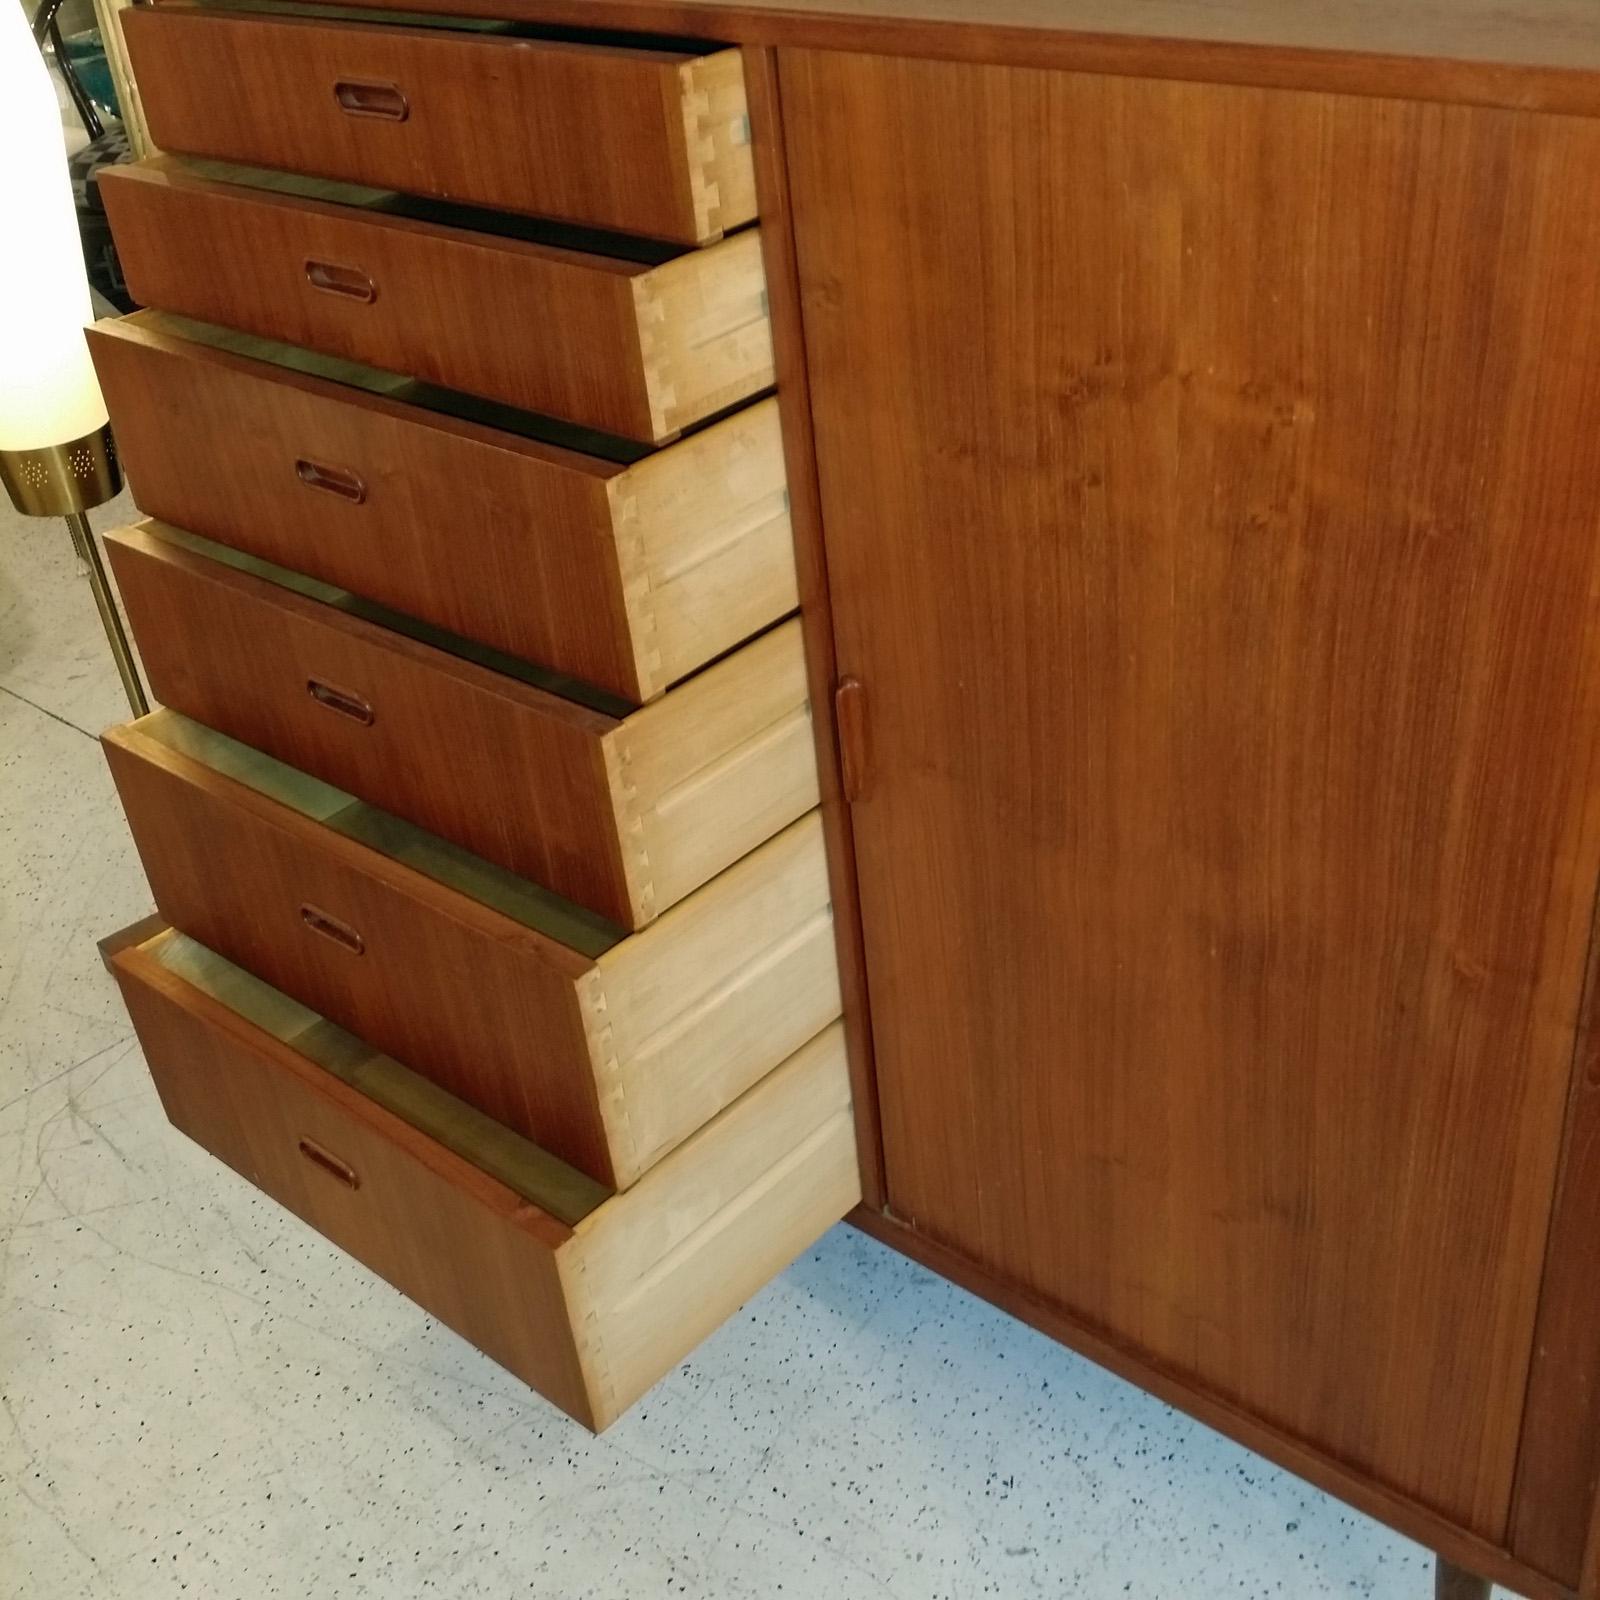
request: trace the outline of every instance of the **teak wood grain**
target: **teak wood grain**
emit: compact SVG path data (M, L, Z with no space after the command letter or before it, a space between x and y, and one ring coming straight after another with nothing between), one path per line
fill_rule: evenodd
M1600 36L1589 0L1322 0L1316 4L1287 4L1282 0L872 0L387 0L390 11L462 14L546 25L666 31L756 46L840 50L1205 82L1304 89L1591 115L1600 114Z
M1600 853L1599 365L1600 215L1589 202L1600 124L1420 104L802 52L780 57L839 670L864 686L872 770L854 813L891 1207L917 1230L1184 1380L1497 1546L1504 1542Z
M783 624L646 707L619 719L223 562L224 551L158 523L109 533L105 543L154 696L164 704L563 895L627 928L639 928L816 804L817 782L801 641L796 623Z
M162 957L171 932L110 958L167 1113L174 1125L584 1424L602 1430L859 1199L846 1067L839 1025L825 1029L632 1188L566 1223L481 1168L471 1155L452 1148L388 1109ZM346 1035L339 1045L347 1072L360 1043ZM267 1009L283 1014L285 1005L267 989ZM263 988L235 968L233 982ZM382 1058L356 1064L381 1071Z
M739 53L647 49L170 7L143 7L123 21L153 138L166 151L222 158L550 217L691 244L702 244L754 218L755 200Z
M445 414L171 333L160 314L143 313L91 329L89 338L124 468L144 512L641 704L794 609L798 598L777 401L770 398L630 466Z
M130 293L138 303L307 347L635 440L658 443L771 385L773 373L759 237L753 229L655 265L196 175L166 157L154 161L105 169L98 181Z
M166 922L446 1088L459 1097L612 1189L625 1187L840 1014L825 860L819 822L804 818L632 938L562 936L567 918L545 913L535 896L400 823L162 711L104 736L105 751L157 905Z

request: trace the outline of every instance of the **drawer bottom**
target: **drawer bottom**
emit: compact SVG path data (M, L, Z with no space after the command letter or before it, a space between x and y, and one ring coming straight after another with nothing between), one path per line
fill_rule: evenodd
M613 1193L184 936L166 929L143 941L108 944L109 956L168 1117L174 1125L585 1425L601 1430L860 1200L860 1190L842 1026L825 1029L621 1195Z

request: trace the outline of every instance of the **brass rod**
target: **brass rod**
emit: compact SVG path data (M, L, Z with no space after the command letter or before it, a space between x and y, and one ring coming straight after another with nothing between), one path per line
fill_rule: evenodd
M76 552L86 564L90 585L111 651L129 703L135 716L148 714L149 707L93 532L86 516L81 513L67 513L66 518Z

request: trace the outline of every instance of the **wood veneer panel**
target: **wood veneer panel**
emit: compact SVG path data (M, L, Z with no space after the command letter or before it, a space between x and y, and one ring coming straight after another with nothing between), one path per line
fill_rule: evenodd
M738 52L647 49L178 8L144 8L123 23L154 141L162 150L217 157L541 215L698 245L753 219L755 199Z
M1589 203L1600 125L1415 104L803 53L780 62L840 672L860 678L870 719L871 774L854 814L891 1204L912 1226L1180 1377L1495 1543L1504 1535L1599 857L1599 429L1600 216Z

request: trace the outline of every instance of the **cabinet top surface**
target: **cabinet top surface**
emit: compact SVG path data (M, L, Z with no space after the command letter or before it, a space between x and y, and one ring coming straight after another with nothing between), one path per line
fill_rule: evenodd
M748 44L868 51L1150 76L1306 88L1600 115L1600 4L1595 0L380 0L386 9L510 18L526 22L671 33Z

